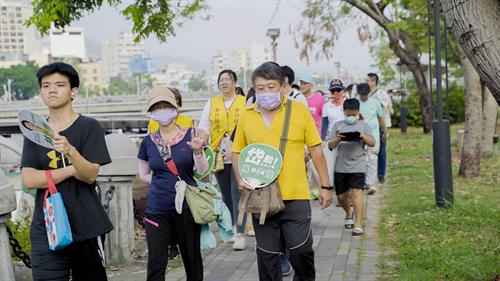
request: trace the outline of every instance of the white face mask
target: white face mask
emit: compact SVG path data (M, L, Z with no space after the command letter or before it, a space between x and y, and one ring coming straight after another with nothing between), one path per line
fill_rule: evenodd
M176 109L172 108L166 108L162 109L156 110L151 113L151 118L156 121L162 126L168 125L176 119L178 114Z
M356 122L359 118L359 116L355 115L357 116L345 116L345 119L344 120L347 124L352 125L356 123Z

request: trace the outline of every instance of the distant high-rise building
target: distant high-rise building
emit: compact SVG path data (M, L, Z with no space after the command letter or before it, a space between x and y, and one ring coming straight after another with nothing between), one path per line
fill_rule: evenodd
M98 62L86 62L88 63L83 63L79 64L81 80L84 87L88 87L101 86L101 64Z
M211 58L210 65L210 69L212 74L214 75L218 75L218 73L227 68L228 68L228 59L226 54L223 49L218 49L216 54Z
M25 20L29 18L33 13L32 6L28 3L24 3L17 1L0 0L0 53L14 53L25 54L32 58L36 57L38 55L36 47L36 32L34 26L26 27L24 24Z
M247 49L247 58L248 56L247 63L248 63L247 68L254 70L255 69L263 63L271 60L271 55L269 52L262 44L258 43L251 43Z
M234 58L235 62L235 68L239 71L244 70L242 69L249 70L254 70L263 63L271 60L271 56L269 52L262 44L258 43L253 43L248 46L240 49L233 53Z
M217 79L218 75L222 70L227 69L229 65L228 62L228 58L226 54L223 49L218 49L216 54L211 57L210 64L210 69L208 83L208 87L212 90L217 90Z
M249 60L247 48L243 48L234 52L233 55L235 60L236 68L239 72L240 71L243 69L248 69L249 63L250 65Z
M50 40L50 52L53 58L76 58L82 61L86 61L86 57L85 38L84 28L78 27L67 27L63 30L59 30L55 29L50 30L49 38Z
M127 77L131 75L129 67L133 57L136 55L140 55L144 54L144 42L135 43L133 34L129 33L120 33L120 34L117 40L109 40L104 42L102 56L102 82L106 84L108 83L112 77Z
M164 67L155 73L150 75L155 79L154 84L159 87L173 87L177 88L182 92L186 93L190 90L188 86L189 80L200 73L189 70L185 65L176 63L172 63Z

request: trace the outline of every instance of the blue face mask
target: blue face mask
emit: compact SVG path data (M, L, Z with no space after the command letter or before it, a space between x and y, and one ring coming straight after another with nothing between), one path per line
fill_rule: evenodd
M358 119L358 117L356 116L346 116L344 120L347 124L351 125L355 124Z

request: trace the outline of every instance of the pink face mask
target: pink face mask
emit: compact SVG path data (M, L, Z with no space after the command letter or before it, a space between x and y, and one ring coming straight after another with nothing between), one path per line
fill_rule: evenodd
M151 113L151 118L156 121L162 126L168 125L176 119L178 114L176 109L172 108L166 108L162 109L156 110Z

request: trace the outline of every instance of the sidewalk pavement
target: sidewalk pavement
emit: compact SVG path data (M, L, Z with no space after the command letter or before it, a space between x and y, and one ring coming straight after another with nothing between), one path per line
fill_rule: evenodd
M376 195L365 196L367 221L365 219L365 234L360 237L353 237L350 230L345 230L343 224L344 213L342 209L333 205L325 210L321 210L318 201L311 202L313 206L312 223L315 255L316 281L342 280L347 281L365 281L376 280L379 273L377 266L378 257L380 253L377 246L376 237L376 225L378 220L379 200L382 195L379 191ZM228 280L251 281L258 281L258 275L255 248L255 239L247 237L247 249L243 251L232 251L232 244L221 244L215 249L203 254L205 281L224 281ZM110 281L146 280L146 261L139 261L129 267L114 271L108 270L108 276ZM184 268L181 266L167 272L166 280L185 280ZM293 280L293 274L282 280L289 281Z

